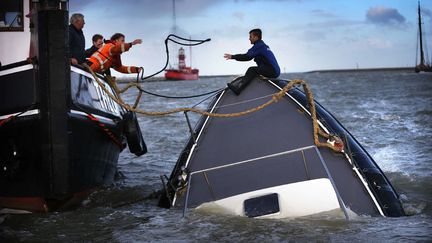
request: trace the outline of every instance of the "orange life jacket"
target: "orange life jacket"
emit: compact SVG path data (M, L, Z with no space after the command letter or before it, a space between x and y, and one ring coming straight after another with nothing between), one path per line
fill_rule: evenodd
M140 68L133 66L122 66L120 55L124 52L128 51L132 45L128 43L119 44L107 43L92 55L89 59L92 63L90 66L93 71L98 72L103 72L112 67L117 71L123 73L138 73Z

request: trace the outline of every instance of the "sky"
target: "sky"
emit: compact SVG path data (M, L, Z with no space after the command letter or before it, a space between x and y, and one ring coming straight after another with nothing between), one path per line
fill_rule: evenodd
M223 59L223 53L237 54L244 53L252 46L248 39L250 29L261 28L263 32L263 40L273 51L283 72L299 72L328 69L372 68L387 67L413 67L416 62L417 34L418 32L417 17L418 0L218 0L175 0L175 17L176 34L185 38L200 39L212 38L210 42L192 48L192 66L199 69L201 75L234 75L243 74L249 66L255 65L254 61L246 62L239 62ZM173 7L173 0L70 0L69 5L70 14L78 12L84 14L86 23L83 30L86 38L86 46L90 48L92 35L98 33L108 39L113 34L117 32L125 34L127 43L139 38L143 40L143 44L134 46L129 52L122 54L122 61L125 65L144 66L146 76L160 70L165 64L166 58L164 40L174 30ZM432 59L432 0L422 0L423 27L426 34L425 38L428 46L428 60ZM171 59L175 59L179 46L170 44ZM190 49L186 47L187 66L190 66ZM177 66L177 60L170 60L170 65Z

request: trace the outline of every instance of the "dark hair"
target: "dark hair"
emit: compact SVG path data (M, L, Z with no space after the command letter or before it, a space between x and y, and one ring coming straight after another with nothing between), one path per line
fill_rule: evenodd
M120 33L116 33L109 39L112 41L114 41L122 37L124 38L126 37L122 34Z
M103 39L103 36L99 34L95 34L94 36L93 34L92 41L95 42L100 39Z
M252 29L249 33L249 34L253 33L252 34L259 37L259 39L262 39L262 33L261 29L257 28L258 29Z

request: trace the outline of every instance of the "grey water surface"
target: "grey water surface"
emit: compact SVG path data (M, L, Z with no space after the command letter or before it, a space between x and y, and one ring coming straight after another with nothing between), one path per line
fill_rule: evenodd
M162 117L139 116L139 121L150 153L138 158L125 149L119 160L119 169L123 175L112 187L95 192L76 209L72 211L24 215L5 215L0 226L0 241L103 242L201 242L210 240L220 242L283 242L287 241L380 242L432 241L432 74L422 73L418 74L399 71L372 72L295 73L283 75L282 78L292 79L303 78L311 85L316 100L331 112L356 138L372 156L385 173L401 196L405 209L409 216L397 218L358 216L347 222L337 214L326 214L295 219L275 220L263 220L224 215L207 211L190 210L184 219L180 209L164 209L158 207L153 192L163 188L159 175L169 175L190 133L183 113ZM143 83L144 89L161 94L178 96L195 94L223 88L230 79L226 77L212 77L194 81L172 81ZM168 99L144 95L138 108L149 111L162 111L179 107L190 107L200 102L204 98L184 99ZM136 91L130 91L122 97L130 103L135 101ZM191 114L192 123L196 122L200 116ZM197 106L205 109L208 100Z

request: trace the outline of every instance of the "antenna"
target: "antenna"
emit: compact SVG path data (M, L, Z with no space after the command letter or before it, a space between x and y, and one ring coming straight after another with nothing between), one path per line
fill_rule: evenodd
M173 34L176 34L176 13L175 4L175 0L173 0Z
M190 66L192 69L192 46L189 46L190 52L190 58L189 56L190 60ZM191 37L190 35L190 39L191 41ZM190 40L189 42L191 42Z

